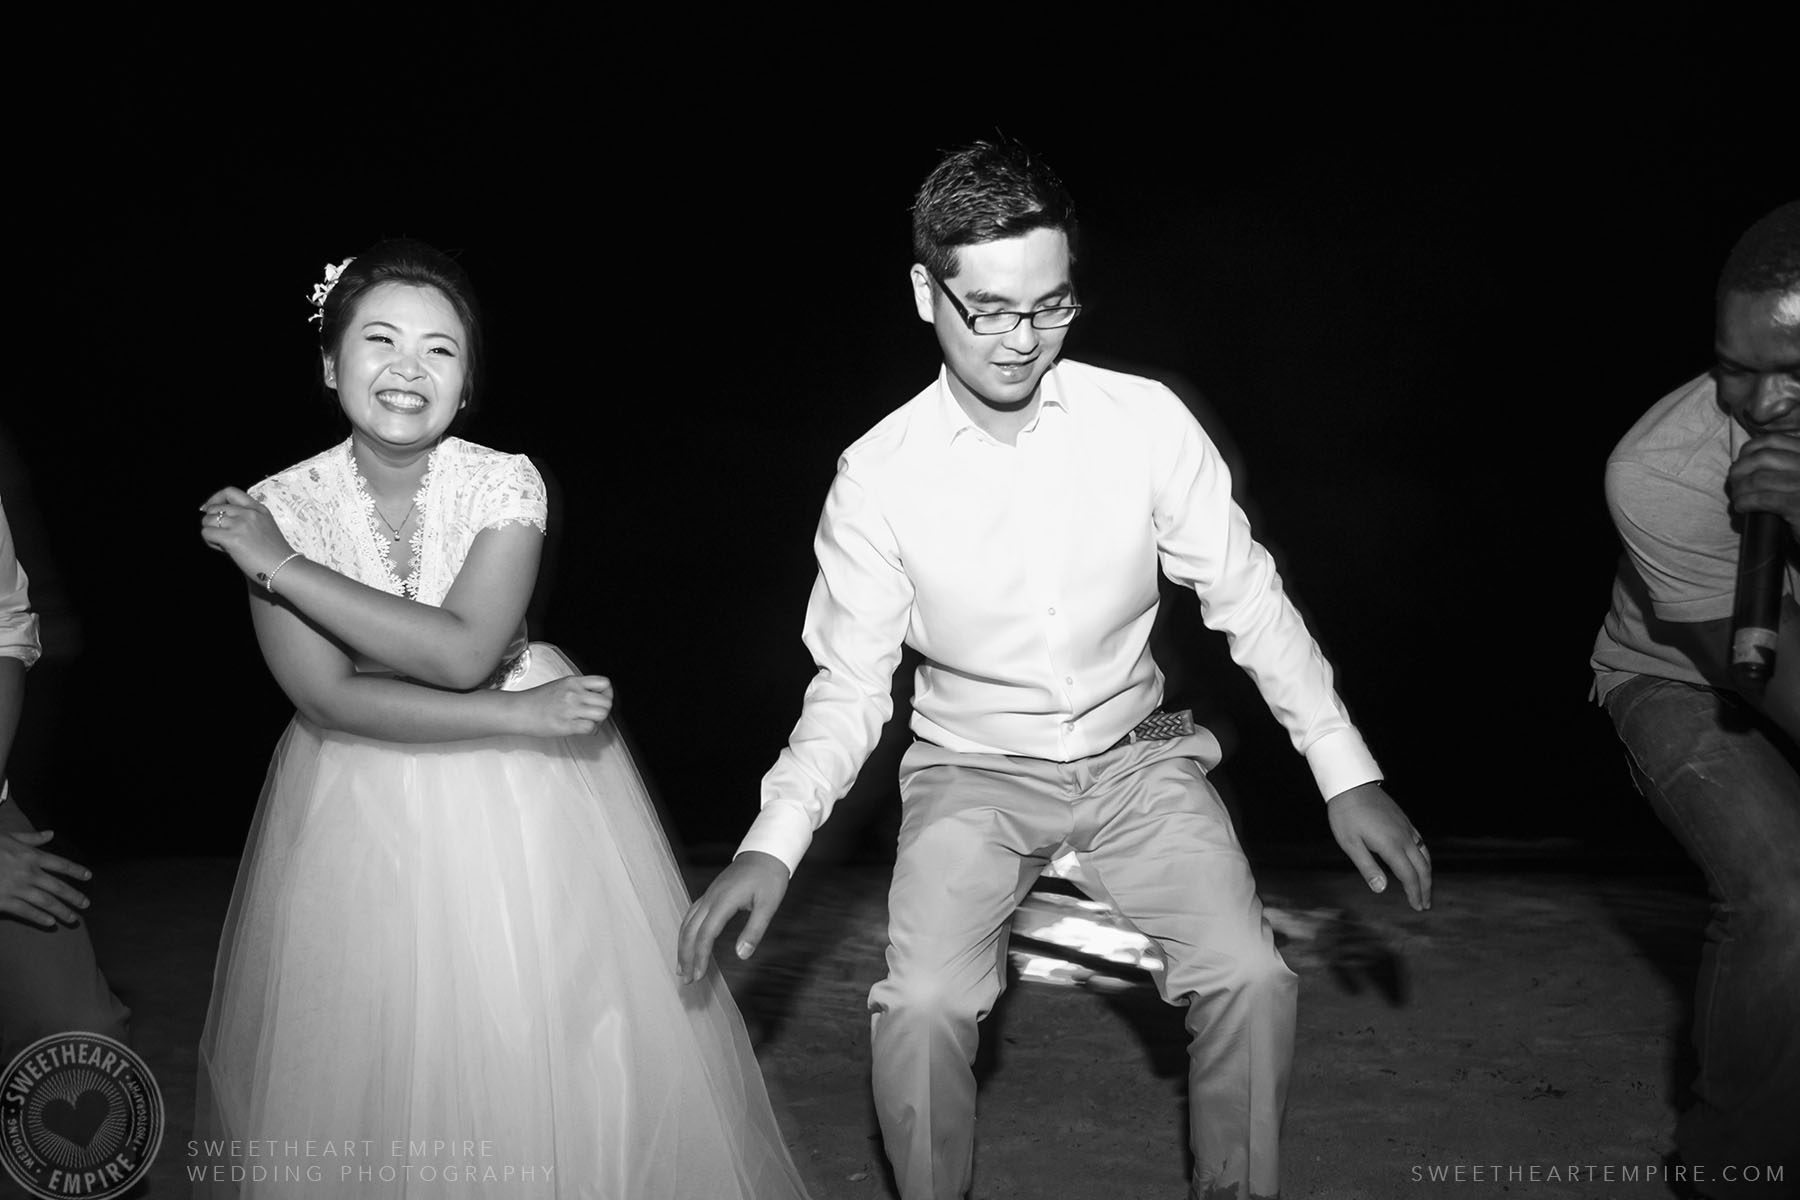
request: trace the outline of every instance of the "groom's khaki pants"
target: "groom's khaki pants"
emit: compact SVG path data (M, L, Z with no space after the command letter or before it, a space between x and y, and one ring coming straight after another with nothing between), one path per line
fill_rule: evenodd
M1297 979L1280 958L1227 812L1204 774L1220 757L1213 735L1201 729L1189 737L1134 743L1070 764L989 754L963 754L915 741L901 765L902 824L889 902L888 977L871 990L874 1098L902 1200L960 1200L971 1185L976 1086L972 1068L980 1022L1003 990L1009 918L1050 858L1066 846L1080 853L1088 892L1111 904L1164 950L1168 967L1159 983L1165 1001L1187 1005L1193 1195L1272 1196L1278 1193L1278 1144L1293 1049Z

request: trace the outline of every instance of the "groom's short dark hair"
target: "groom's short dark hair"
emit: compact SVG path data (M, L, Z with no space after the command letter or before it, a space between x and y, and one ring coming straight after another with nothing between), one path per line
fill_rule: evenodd
M994 141L979 141L950 153L940 161L923 182L912 209L914 259L944 279L958 274L957 248L1019 236L1039 228L1060 229L1068 239L1073 263L1078 228L1074 202L1062 181L1050 167L1021 142L1001 135Z

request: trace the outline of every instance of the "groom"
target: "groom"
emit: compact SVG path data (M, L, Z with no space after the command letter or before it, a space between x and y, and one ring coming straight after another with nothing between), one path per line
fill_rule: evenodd
M819 668L788 746L763 781L761 812L732 862L686 915L679 952L683 977L698 979L727 920L749 908L738 955L753 953L815 831L850 786L891 713L890 682L905 642L922 653L900 783L904 808L889 901L888 977L871 990L874 1101L903 1200L955 1200L971 1187L977 1027L1002 990L1011 913L1052 857L1067 847L1079 853L1087 886L1157 942L1167 958L1163 997L1188 1009L1194 1196L1270 1196L1278 1193L1278 1142L1294 1041L1296 979L1276 952L1243 851L1207 774L1221 759L1217 740L1183 713L1161 713L1162 677L1147 646L1158 603L1158 570L1193 588L1313 770L1336 838L1374 891L1385 889L1384 859L1417 909L1430 904L1430 860L1333 689L1331 669L1288 599L1269 554L1253 540L1218 450L1174 394L1152 381L1057 359L1080 308L1072 276L1077 228L1073 203L1057 176L1017 141L980 142L945 157L924 182L913 209L912 299L943 351L939 378L844 452L816 534L817 575L803 634Z

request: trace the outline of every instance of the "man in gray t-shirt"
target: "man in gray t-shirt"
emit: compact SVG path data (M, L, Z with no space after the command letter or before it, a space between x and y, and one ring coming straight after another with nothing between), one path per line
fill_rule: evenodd
M1677 1147L1704 1196L1788 1196L1800 1172L1800 936L1800 703L1800 612L1793 536L1800 535L1800 201L1765 216L1738 241L1722 273L1717 298L1714 370L1661 399L1624 437L1606 464L1607 501L1625 549L1609 612L1594 646L1595 692L1614 721L1639 788L1707 877L1714 907L1702 958L1693 1032L1700 1062L1691 1104L1677 1125ZM1728 666L1742 517L1751 512L1775 512L1788 526L1786 574L1773 677L1761 688L1738 684ZM1780 1181L1744 1179L1775 1164L1786 1167Z

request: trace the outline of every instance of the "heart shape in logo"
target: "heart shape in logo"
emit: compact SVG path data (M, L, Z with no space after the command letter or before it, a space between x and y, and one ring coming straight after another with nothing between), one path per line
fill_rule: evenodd
M45 1104L42 1116L44 1126L53 1132L85 1148L110 1114L111 1108L107 1097L100 1091L89 1089L84 1091L73 1105L62 1099L54 1099Z

